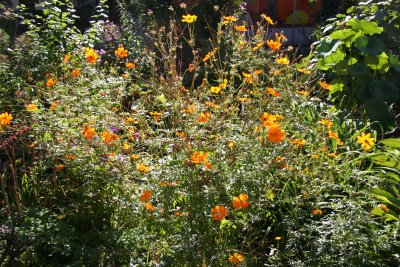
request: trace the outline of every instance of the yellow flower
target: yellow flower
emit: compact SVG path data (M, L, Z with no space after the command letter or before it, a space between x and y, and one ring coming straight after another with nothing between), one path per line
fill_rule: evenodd
M203 163L207 160L208 154L207 152L200 152L196 151L192 154L191 158L191 162L197 164Z
M98 58L99 57L97 53L94 49L88 47L87 46L85 55L87 62L88 62L92 64L95 64L97 62Z
M273 25L275 24L271 18L269 16L263 15L262 17L265 19L268 24Z
M252 50L255 51L261 48L262 48L262 47L264 44L264 42L260 42L256 44L255 47L254 46Z
M26 110L29 111L33 111L38 110L38 107L34 104L29 104L26 106Z
M244 78L244 83L253 83L254 79L253 79L252 75L244 72L242 72L242 74Z
M300 90L296 92L305 96L307 96L311 93L309 91L305 90Z
M218 86L213 86L210 88L210 92L216 94L218 94L221 90L222 89Z
M322 119L318 122L320 123L326 126L327 126L328 129L332 127L333 124L334 123L327 119Z
M298 68L297 71L298 71L305 74L311 74L311 71L304 68Z
M274 126L270 128L269 127L267 138L272 142L277 143L282 141L285 137L286 136L284 131L278 127Z
M187 15L183 15L182 18L181 22L182 20L182 22L191 23L195 22L197 20L197 16L196 15L192 15L188 14Z
M216 109L220 108L220 106L216 104L215 105L215 101L209 102L211 101L206 101L205 104L206 105L209 107Z
M126 62L125 66L127 67L125 68L132 69L135 67L135 64L131 62Z
M128 50L127 50L122 46L120 46L116 51L115 49L115 54L118 58L122 59L127 57L128 55Z
M331 85L323 81L319 81L318 83L323 89L330 90Z
M291 62L290 61L287 57L279 57L281 58L276 58L275 61L277 64L282 65L287 65Z
M146 202L151 198L152 194L152 190L144 190L140 197L139 196L139 201L142 202Z
M357 138L357 143L361 145L362 148L366 151L367 151L371 150L374 145L375 141L375 139L371 137L371 133L365 134L365 132L364 132L359 136Z
M9 112L5 112L1 114L0 115L0 125L9 125L11 122L13 118L12 114L7 113Z
M250 203L249 203L248 199L248 195L242 193L238 196L233 197L233 198L232 202L235 209L242 209L248 207Z
M247 30L246 26L244 25L236 25L235 28L236 31L242 32L246 32Z
M302 147L306 144L306 140L304 139L292 139L294 140L290 140L289 142L295 145L300 148L301 147Z
M223 25L226 25L232 22L238 21L236 20L238 19L233 16L223 16L223 23L222 21Z
M141 172L147 173L150 172L150 168L145 165L146 164L141 163L136 165L136 169Z
M218 205L211 209L211 212L213 220L223 220L228 214L228 209L221 205Z
M234 253L234 254L229 256L228 260L233 263L239 263L243 262L245 257L244 256L244 255L238 253Z
M129 143L125 142L123 145L123 149L126 150L127 150L131 147Z

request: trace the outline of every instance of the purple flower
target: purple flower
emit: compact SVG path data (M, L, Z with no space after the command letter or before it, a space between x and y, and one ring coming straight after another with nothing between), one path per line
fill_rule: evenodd
M136 141L139 141L140 135L140 134L141 133L137 132L134 134Z
M118 128L114 126L110 126L109 128L112 132L117 133L118 133L119 129Z
M107 52L103 49L99 49L101 50L98 50L98 54L101 55L107 54L105 53Z

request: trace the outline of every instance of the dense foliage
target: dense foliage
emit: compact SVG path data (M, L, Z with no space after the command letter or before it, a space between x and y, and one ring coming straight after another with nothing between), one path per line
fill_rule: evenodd
M1 203L0 264L6 266L322 266L395 266L400 264L399 217L399 139L390 139L379 142L370 122L362 120L326 102L325 97L336 90L335 83L327 83L331 78L308 65L299 68L299 56L291 46L286 46L284 32L271 37L272 20L267 15L256 25L247 25L242 11L223 13L203 50L198 48L196 31L203 19L188 6L182 5L166 12L173 18L165 28L154 20L152 28L146 28L145 35L129 36L129 15L119 26L106 20L107 4L101 0L90 28L82 33L74 27L74 9L71 1L43 0L43 14L34 18L22 10L18 15L30 28L10 49L1 49L5 54L1 62L0 153ZM357 35L371 37L359 29ZM183 54L183 45L190 52Z

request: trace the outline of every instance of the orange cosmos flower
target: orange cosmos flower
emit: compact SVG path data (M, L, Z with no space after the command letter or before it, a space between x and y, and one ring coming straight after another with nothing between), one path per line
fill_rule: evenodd
M64 58L63 61L65 63L70 61L71 55L70 53L67 53Z
M38 110L38 107L34 104L29 104L26 106L26 110L29 111L33 111Z
M92 64L95 64L97 62L98 58L99 57L97 53L94 49L88 47L87 46L85 55L87 62L88 62Z
M118 135L117 135L113 133L111 133L107 131L103 131L101 137L103 141L107 144L108 144L114 141L119 139Z
M7 113L9 112L5 112L1 114L0 115L0 125L9 125L11 122L13 118L12 114Z
M197 164L203 163L207 160L208 154L207 152L200 152L196 151L192 154L191 158L191 162Z
M58 172L64 169L65 166L62 164L58 164L58 166L57 164L55 168L56 170Z
M152 194L152 190L144 190L140 197L139 198L140 202L146 202L151 198Z
M136 165L136 169L141 172L147 173L150 172L150 168L145 165L146 164L141 163Z
M267 92L273 96L278 97L282 96L281 95L281 94L272 88L267 88Z
M228 260L232 263L239 263L243 262L245 257L244 256L244 255L238 253L234 253L234 254L229 256Z
M282 46L282 43L278 42L280 41L268 40L267 43L268 47L273 50L275 51L279 51L281 46Z
M46 82L46 86L49 87L51 87L55 85L56 84L56 80L52 79L48 79Z
M323 89L330 90L331 86L331 85L323 81L319 81L318 83Z
M385 212L388 213L390 210L385 204L380 204L377 206Z
M205 62L211 58L216 53L219 48L218 47L214 49L208 53L206 55L202 60L202 62Z
M284 41L286 40L286 37L281 33L279 36L278 33L275 33L275 41L273 40L268 40L267 43L268 47L273 50L275 51L279 51L282 44L281 40Z
M252 49L254 51L258 50L263 47L264 43L265 42L260 42L256 44Z
M340 140L338 134L329 130L328 133L329 137L336 140Z
M72 72L72 76L74 77L78 77L80 74L80 69L74 69Z
M53 102L49 108L51 110L53 110L58 107L58 106L60 102L61 101L56 101L54 102Z
M153 117L153 121L156 122L161 118L162 113L158 112L150 112L150 115L154 116Z
M197 116L197 121L200 123L204 123L208 122L211 117L211 114L207 112L208 113L203 113L202 111L198 117Z
M126 62L125 66L127 67L125 68L132 69L135 67L135 64L131 62Z
M244 25L236 25L235 28L236 31L242 32L246 32L247 30L246 26Z
M242 194L242 193L238 196L233 197L233 198L232 202L235 209L242 209L248 207L250 203L249 203L248 199L248 195L246 194Z
M323 213L324 212L320 209L314 209L313 211L312 209L312 214L315 215L322 215Z
M269 128L267 137L268 139L269 140L275 143L281 142L285 137L286 136L284 131L278 127L274 126L274 127Z
M151 203L147 202L144 206L145 209L149 211L154 211L155 209L153 205Z
M280 126L280 123L276 121L279 120L283 118L283 116L278 114L276 115L268 113L264 113L260 118L262 125L267 128L275 126L278 127Z
M115 54L118 58L122 59L127 57L128 55L128 50L127 50L122 46L120 46L116 51L115 49Z
M83 124L83 128L82 133L84 137L88 140L92 140L95 135L97 134L94 128L90 126L84 125Z
M228 209L221 205L218 205L211 209L211 212L213 220L221 220L225 219L225 218L228 214Z

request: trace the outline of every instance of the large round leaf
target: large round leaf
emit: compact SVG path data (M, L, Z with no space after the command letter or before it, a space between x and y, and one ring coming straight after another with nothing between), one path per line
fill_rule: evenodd
M396 101L399 97L400 91L399 93L399 88L396 87L392 82L385 80L375 80L371 82L370 90L371 94L376 97L386 102L392 103Z
M355 42L355 47L360 50L361 54L365 56L377 56L383 52L385 50L386 46L384 42L377 38L368 36L360 36Z

